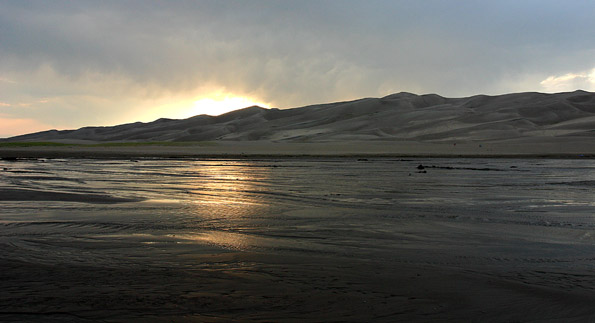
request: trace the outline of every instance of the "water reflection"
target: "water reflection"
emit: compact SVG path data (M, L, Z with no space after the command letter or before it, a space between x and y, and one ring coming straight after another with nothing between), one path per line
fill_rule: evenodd
M193 196L194 202L202 204L223 204L259 205L263 203L262 198L259 193L267 188L266 184L270 175L270 169L252 162L236 161L213 161L199 164L194 170L199 176L196 177L196 183L191 183L192 187L189 192L197 196Z
M204 232L200 232L189 234L175 235L174 237L177 239L183 240L183 243L193 243L206 244L221 247L225 249L236 250L245 250L253 248L258 240L245 234L221 231L206 231Z
M194 183L189 183L189 201L190 211L197 222L197 227L201 229L178 237L187 241L208 244L231 249L248 249L259 243L257 236L248 233L260 226L260 214L266 211L268 206L263 193L271 190L268 186L271 168L256 162L246 161L209 161L199 163L193 170L196 174Z

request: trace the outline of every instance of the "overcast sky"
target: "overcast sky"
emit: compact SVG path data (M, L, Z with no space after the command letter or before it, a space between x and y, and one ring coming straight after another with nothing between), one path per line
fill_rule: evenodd
M595 91L595 1L500 0L402 1L391 0L281 1L146 1L57 1L0 0L0 137L56 128L68 129L91 125L110 125L138 121L151 121L160 117L183 118L202 113L217 114L218 102L227 99L227 105L257 103L270 107L286 108L367 97L379 97L403 91L420 94L435 93L449 97L529 91L552 92L583 90Z

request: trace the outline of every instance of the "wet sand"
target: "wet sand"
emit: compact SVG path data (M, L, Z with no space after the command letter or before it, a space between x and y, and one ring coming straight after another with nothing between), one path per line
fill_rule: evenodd
M426 322L430 321L451 322L581 322L595 320L595 276L593 272L593 204L589 189L595 181L591 160L514 160L398 159L384 158L358 161L351 158L306 159L221 160L30 160L2 163L0 205L0 321L69 322L101 321L112 322L334 322Z
M198 322L271 322L336 321L359 322L365 321L384 322L404 321L413 322L439 321L514 322L540 321L555 322L589 321L595 318L592 307L595 297L592 293L571 290L563 291L539 285L539 281L499 278L451 268L439 264L422 266L403 263L389 266L349 259L338 262L336 258L283 256L244 252L199 257L200 269L172 267L156 268L116 268L84 266L45 266L28 262L2 261L2 309L0 321L96 321L121 322L125 321Z
M17 189L13 188L11 189L0 189L0 201L21 201L25 200L32 201L65 201L88 203L113 203L132 202L138 200L119 198L107 195L95 194L81 194L61 192L51 192L28 189Z

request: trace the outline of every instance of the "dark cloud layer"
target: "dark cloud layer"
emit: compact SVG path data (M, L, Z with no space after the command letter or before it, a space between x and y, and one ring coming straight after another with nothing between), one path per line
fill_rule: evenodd
M18 1L0 2L0 117L38 118L50 124L67 126L79 123L108 123L143 113L162 97L176 98L201 94L211 88L221 88L230 93L253 97L280 107L293 107L313 103L382 95L402 91L459 96L481 93L492 94L519 91L546 91L553 87L564 88L567 77L572 86L594 87L595 49L595 4L588 1L286 1ZM540 83L552 76L555 84Z

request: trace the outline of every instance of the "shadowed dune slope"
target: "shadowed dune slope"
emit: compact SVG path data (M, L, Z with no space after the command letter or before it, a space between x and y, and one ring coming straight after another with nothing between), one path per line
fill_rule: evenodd
M535 93L519 93L495 96L480 95L463 98L445 98L435 94L419 95L403 92L380 98L367 98L353 101L314 105L291 109L266 109L255 106L217 116L201 115L182 120L162 119L147 123L140 122L109 127L86 127L76 130L57 131L53 130L13 137L7 141L49 141L72 140L111 141L194 141L216 140L245 141L261 140L285 142L299 142L389 140L405 140L434 142L474 140L495 141L537 137L595 137L595 93L579 91L564 93L551 94Z

